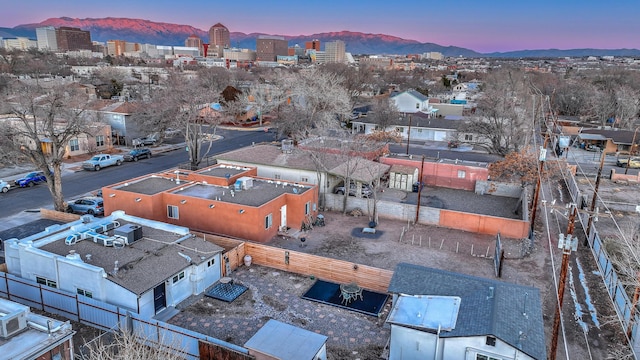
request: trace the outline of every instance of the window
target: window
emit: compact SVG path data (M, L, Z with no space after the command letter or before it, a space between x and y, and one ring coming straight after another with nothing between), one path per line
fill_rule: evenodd
M103 135L100 135L96 136L96 145L97 147L101 147L105 145L105 136Z
M422 130L424 129L418 128L415 130L419 133L422 133Z
M215 259L212 259L207 262L207 267L210 267L214 265L215 263Z
M90 298L92 298L92 292L78 288L77 289L77 294Z
M57 288L57 282L52 280L47 279L42 277L36 277L36 280L38 284L40 284L48 286L53 288Z
M310 213L310 202L307 202L305 205L305 215L309 215Z
M184 271L176 275L172 278L172 281L174 284L181 280L185 277L185 275Z
M274 179L279 179L277 180L281 179L281 175L279 174L274 174Z
M168 208L168 218L175 219L179 219L179 210L177 206L168 205L167 210Z
M461 178L466 178L466 171L464 170L458 170L457 174L458 176L456 177Z
M473 139L473 135L471 134L465 134L464 136L464 140L467 141L472 141Z
M501 359L486 355L480 354L476 354L476 360L501 360Z
M496 338L492 336L487 336L486 339L486 345L492 346L496 346Z
M265 218L265 229L267 229L271 228L272 224L272 214L268 214Z
M301 182L309 182L309 181L308 177L301 177Z
M79 151L79 142L77 138L75 139L71 139L69 142L70 151Z
M404 133L404 128L402 127L397 127L396 126L395 131L400 133Z

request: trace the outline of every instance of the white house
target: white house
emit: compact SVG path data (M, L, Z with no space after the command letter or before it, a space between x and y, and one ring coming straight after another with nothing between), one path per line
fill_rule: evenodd
M386 321L391 327L389 360L423 360L464 359L468 360L509 359L546 359L546 352L540 293L536 288L476 277L410 264L402 263L397 265L388 289L393 296L393 307Z
M408 114L421 112L430 116L434 116L436 112L429 104L429 98L426 96L414 90L391 94L390 98L394 103L399 112Z
M456 138L458 134L458 130L462 128L465 123L464 117L458 116L453 116L442 118L437 118L431 117L423 113L416 113L408 115L400 116L397 120L385 129L387 132L395 132L404 139L410 139L410 141L447 141ZM365 117L352 120L352 133L360 133L369 134L380 128L377 124ZM466 140L470 136L465 136Z
M187 228L127 215L121 211L115 211L109 216L100 219L85 215L82 219L67 224L50 226L41 232L22 239L10 239L5 242L5 256L8 272L13 275L32 280L44 285L98 300L128 309L150 318L164 310L174 306L190 296L199 294L221 278L221 256L222 248L192 234Z

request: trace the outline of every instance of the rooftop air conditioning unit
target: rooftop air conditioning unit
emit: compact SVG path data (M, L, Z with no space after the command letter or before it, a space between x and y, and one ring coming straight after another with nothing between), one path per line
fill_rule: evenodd
M0 338L7 339L27 328L27 315L29 311L28 307L8 301L1 298L2 302L0 302Z
M114 235L119 235L126 239L126 244L129 245L143 238L142 228L140 225L132 224L126 224L114 230Z

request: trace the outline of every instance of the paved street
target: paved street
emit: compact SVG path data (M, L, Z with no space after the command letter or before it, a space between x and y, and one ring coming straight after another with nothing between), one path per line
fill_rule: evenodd
M126 163L122 165L105 168L98 172L84 171L79 169L77 164L67 164L63 176L63 192L66 199L74 198L96 190L104 186L147 174L157 172L171 168L188 161L188 153L184 149L183 145L175 144L169 152L159 152L157 148L151 148L155 155L151 158L139 161L135 163ZM6 218L30 209L46 208L52 206L51 194L44 183L31 188L20 188L12 189L8 193L0 194L0 218ZM209 155L213 155L232 150L256 143L274 140L274 134L261 131L238 131L222 129L217 132L222 138L214 142ZM33 171L32 167L11 169L0 172L0 177L7 181L17 178L29 171Z

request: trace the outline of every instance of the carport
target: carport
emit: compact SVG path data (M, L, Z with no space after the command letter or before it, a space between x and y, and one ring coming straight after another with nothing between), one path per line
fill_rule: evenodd
M358 197L362 197L362 188L363 184L370 184L374 187L378 185L380 181L380 179L388 173L391 166L386 164L383 164L362 158L356 158L354 157L341 164L334 168L329 170L328 173L342 179L347 179L347 178L356 183L357 190L356 195Z

